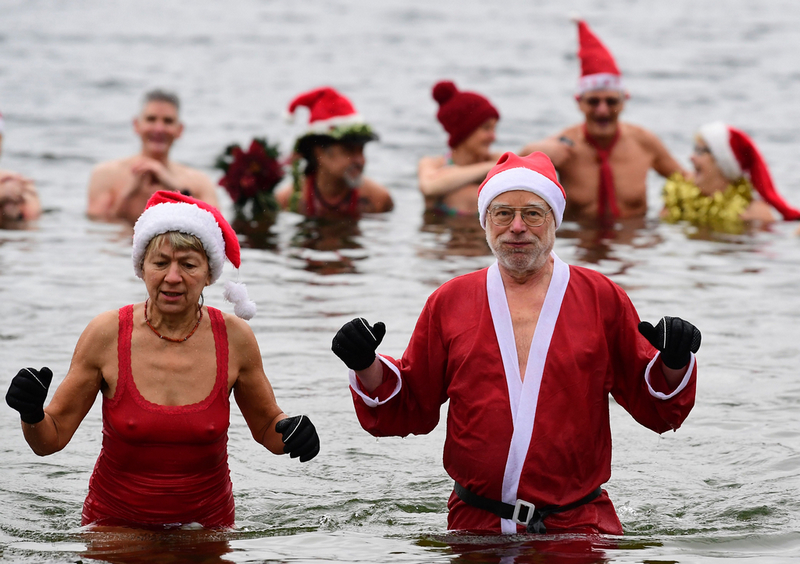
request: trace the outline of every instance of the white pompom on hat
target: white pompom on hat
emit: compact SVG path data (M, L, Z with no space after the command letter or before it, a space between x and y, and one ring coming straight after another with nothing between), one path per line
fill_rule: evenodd
M241 263L239 242L235 231L216 208L202 201L176 192L166 191L156 191L148 201L144 211L138 219L134 227L132 255L134 270L137 277L143 278L143 263L147 247L151 240L158 235L174 231L196 236L201 242L208 258L211 284L216 282L222 274L224 262L226 258L238 269ZM256 314L256 305L248 297L245 284L226 281L223 296L234 305L234 314L244 319L250 319Z
M505 192L519 190L531 192L539 196L551 207L557 229L561 224L566 204L566 193L558 181L555 169L551 161L547 155L541 152L535 152L525 157L521 157L511 152L505 152L490 171L478 190L478 207L480 224L485 230L488 207L497 196Z

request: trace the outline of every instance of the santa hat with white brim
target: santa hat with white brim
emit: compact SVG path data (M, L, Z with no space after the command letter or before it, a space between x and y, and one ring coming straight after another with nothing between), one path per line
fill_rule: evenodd
M573 18L578 27L579 50L578 54L581 64L581 73L576 94L579 97L585 93L594 90L616 90L627 95L623 82L621 73L611 53L584 21L577 18Z
M707 144L716 163L725 177L731 181L736 181L747 173L753 186L763 199L773 207L787 220L795 220L800 219L800 210L794 208L787 203L777 191L765 161L752 139L744 132L719 121L701 126L698 133Z
M211 283L217 282L222 273L226 257L237 270L241 263L239 242L235 231L216 208L202 201L176 192L166 191L157 191L148 201L145 209L138 219L134 227L132 255L134 270L137 277L143 278L143 264L146 250L151 240L158 235L169 232L179 232L195 236L201 241L208 259ZM237 316L244 319L251 319L256 313L256 304L249 300L245 284L226 281L223 295L226 300L234 304L234 311Z
M505 192L520 190L530 192L539 196L551 207L557 229L561 224L566 204L566 193L558 181L555 169L549 157L541 152L535 152L525 157L521 157L511 152L505 152L490 171L478 190L478 208L481 227L486 228L486 217L489 206L496 197Z
M364 119L356 110L351 102L344 96L334 89L326 86L303 93L294 98L288 108L288 117L292 119L298 107L305 107L309 109L309 121L306 135L310 134L325 135L337 128L358 125L366 125Z

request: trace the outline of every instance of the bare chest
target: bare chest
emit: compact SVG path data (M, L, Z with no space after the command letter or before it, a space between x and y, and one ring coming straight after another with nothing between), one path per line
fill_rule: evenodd
M623 217L642 214L646 211L646 177L653 163L653 157L640 145L634 141L620 139L609 156L609 162L612 172L616 202ZM599 199L601 164L596 150L583 141L577 147L574 157L560 170L562 183L567 193L567 214L573 216L596 215Z
M539 319L545 296L545 292L538 291L514 292L508 292L507 296L514 335L515 344L519 366L520 378L524 380L530 349Z

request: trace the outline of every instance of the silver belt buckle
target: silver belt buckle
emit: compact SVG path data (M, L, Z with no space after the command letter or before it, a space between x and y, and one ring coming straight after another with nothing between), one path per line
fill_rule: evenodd
M512 521L520 525L527 526L533 516L535 509L535 505L529 502L519 499L518 499L515 504ZM520 520L519 516L522 508L528 509L525 520Z

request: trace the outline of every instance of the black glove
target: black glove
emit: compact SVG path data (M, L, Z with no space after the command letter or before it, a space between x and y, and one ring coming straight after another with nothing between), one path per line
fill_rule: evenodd
M373 363L376 357L375 351L386 333L385 323L377 322L374 326L370 326L364 318L357 318L345 324L337 333L333 339L331 350L351 369L357 371L366 369Z
M649 323L643 321L639 323L638 330L654 347L661 351L664 365L669 368L678 370L686 366L690 360L690 352L697 353L701 343L701 333L694 325L678 317L670 317L664 316L655 327Z
M281 433L284 444L284 452L290 455L291 459L299 457L301 463L312 459L319 453L320 443L315 427L308 417L304 415L299 415L279 421L275 426L276 432Z
M12 380L6 396L6 401L8 405L19 412L22 420L26 423L33 424L40 422L44 419L43 407L53 375L52 371L47 366L38 371L32 368L22 368Z

